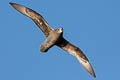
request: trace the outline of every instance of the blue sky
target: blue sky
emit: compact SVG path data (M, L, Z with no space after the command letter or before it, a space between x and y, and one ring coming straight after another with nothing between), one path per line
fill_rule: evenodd
M118 80L120 79L119 74L120 76L120 62L119 64L120 58L120 4L119 6L120 1L118 0L58 0L3 0L0 3L0 22L1 20L0 27L0 80L93 80L93 77L87 73L84 69L75 58L56 46L51 49L46 53L41 53L39 48L42 43L44 42L45 38L43 34L39 29L33 22L33 21L18 12L9 5L9 2L13 2L24 5L36 11L42 15L53 28L63 27L64 29L64 37L74 44L81 48L86 55L90 61L95 71L97 78L96 76L95 80Z

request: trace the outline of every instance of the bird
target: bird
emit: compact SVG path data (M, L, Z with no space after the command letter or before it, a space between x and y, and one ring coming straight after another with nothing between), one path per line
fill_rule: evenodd
M28 17L33 20L35 24L39 27L46 37L46 39L44 43L40 46L40 51L42 52L46 52L51 48L54 46L57 46L65 51L69 53L76 58L85 69L88 73L89 73L95 78L96 76L92 66L90 62L81 49L71 43L63 37L63 29L64 28L60 27L56 29L53 29L41 15L35 11L29 8L19 4L11 2L9 2L10 5L18 11L24 15Z

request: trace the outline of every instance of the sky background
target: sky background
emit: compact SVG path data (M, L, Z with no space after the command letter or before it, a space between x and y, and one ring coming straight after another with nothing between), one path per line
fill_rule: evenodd
M120 0L2 0L0 3L0 80L120 80L120 24ZM33 21L28 18L17 11L8 3L10 2L14 2L28 7L36 11L42 15L51 26L55 29L61 26L64 28L64 37L74 44L81 48L82 50L88 58L92 65L96 74L96 78L95 79L85 71L85 70L74 57L70 55L66 52L56 46L52 48L46 53L40 53L40 45L44 42L45 38L43 34L39 29L33 22Z

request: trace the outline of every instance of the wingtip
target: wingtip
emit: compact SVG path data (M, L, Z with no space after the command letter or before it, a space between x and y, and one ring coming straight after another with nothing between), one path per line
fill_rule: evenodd
M76 56L79 61L84 68L85 68L87 72L91 74L95 79L96 77L96 76L91 64L90 63L88 60L85 60L81 58L78 56Z
M87 61L86 66L84 63L83 65L86 70L95 78L96 78L96 76L91 64L89 63L91 62Z
M9 3L10 5L14 5L16 3L10 2Z
M18 11L23 14L28 16L28 14L26 14L26 10L25 12L26 7L16 3L10 2L9 3L10 5Z
M96 78L96 76L91 64L90 63L88 60L86 64L87 65L83 64L85 69L95 78Z
M13 7L14 7L15 9L18 4L11 2L8 3Z
M96 75L91 65L92 70L93 71L89 72L95 79L96 77Z
M88 60L87 62L82 64L87 71L95 78L96 78L96 76L91 64L90 63Z
M96 78L95 72L92 76L95 78Z

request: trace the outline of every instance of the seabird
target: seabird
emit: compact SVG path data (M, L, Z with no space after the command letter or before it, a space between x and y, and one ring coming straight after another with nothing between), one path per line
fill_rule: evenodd
M55 45L61 48L77 58L81 65L94 77L96 77L96 76L93 69L91 64L90 63L88 59L85 55L80 49L80 48L77 47L71 43L66 40L63 36L63 28L61 27L57 29L53 29L45 20L40 14L31 9L21 5L14 3L10 2L11 5L18 11L28 17L32 19L35 23L42 31L45 35L46 36L46 40L40 47L40 51L42 52L46 52L52 47Z

